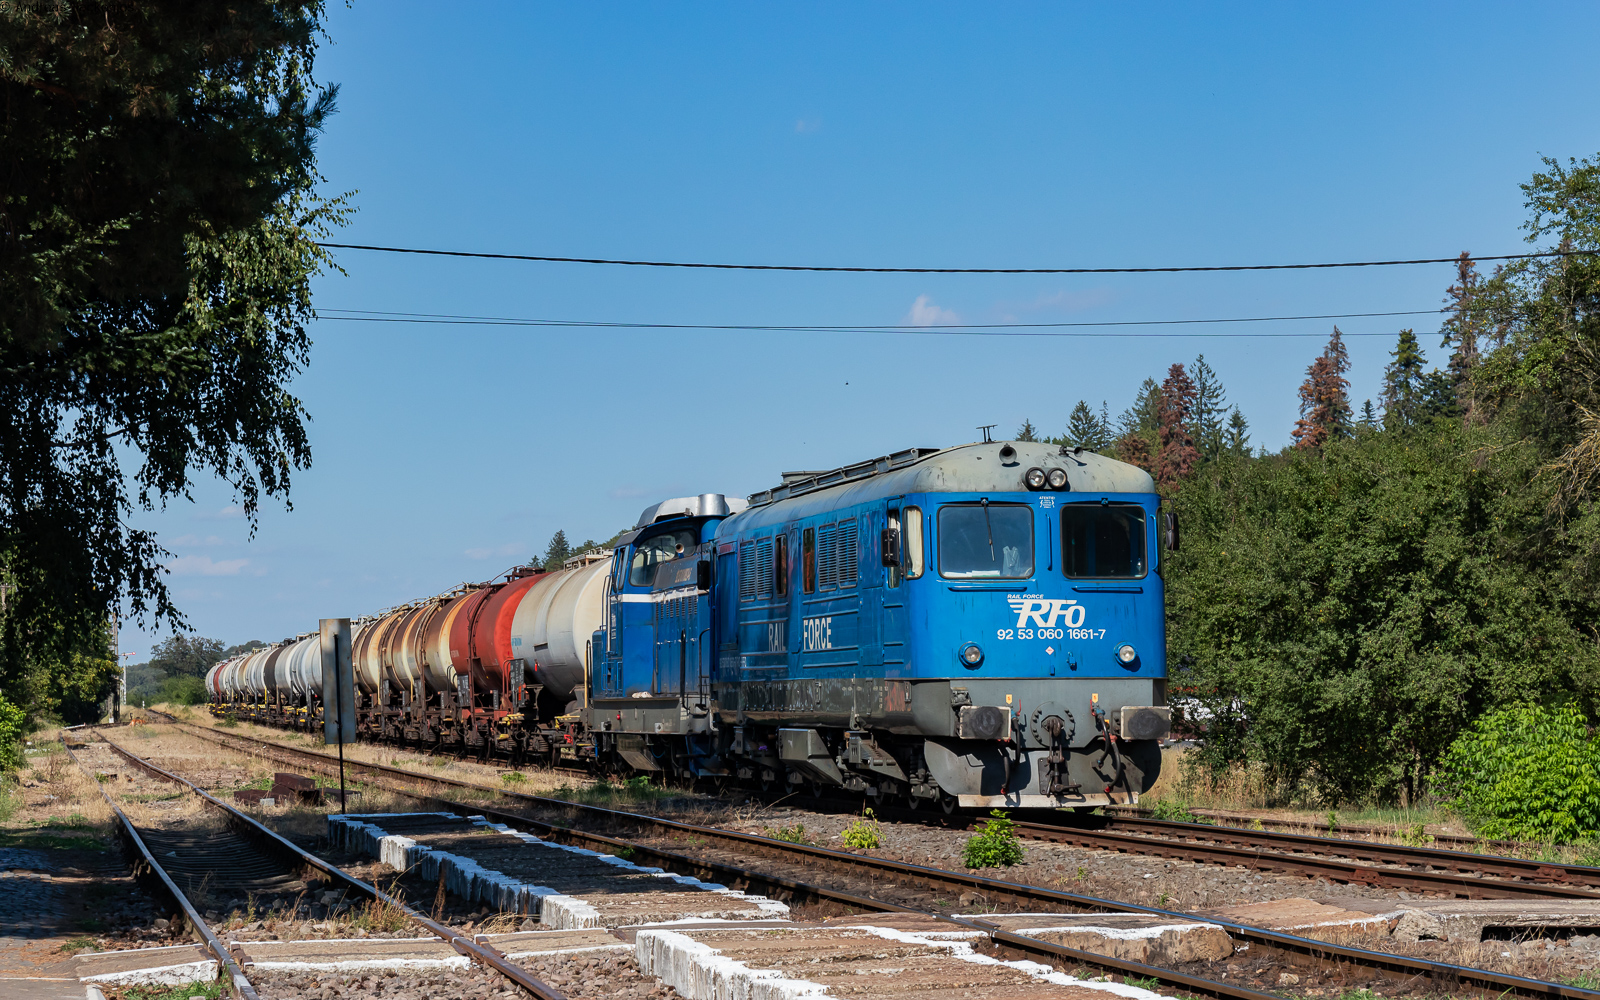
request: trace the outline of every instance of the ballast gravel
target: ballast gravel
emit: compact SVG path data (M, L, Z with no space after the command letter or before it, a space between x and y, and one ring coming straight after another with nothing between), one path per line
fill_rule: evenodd
M526 992L497 973L474 967L467 969L413 972L391 969L366 973L292 973L251 970L250 978L262 1000L332 1000L344 997L382 997L386 1000L443 1000L460 997L464 1000L490 1000L501 997L527 997ZM672 1000L680 995L657 979L640 974L631 956L596 957L579 953L571 956L548 956L537 962L524 961L525 968L572 1000Z

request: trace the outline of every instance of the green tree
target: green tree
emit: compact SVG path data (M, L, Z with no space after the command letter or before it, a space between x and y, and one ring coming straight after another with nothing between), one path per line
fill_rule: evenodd
M202 677L210 667L224 658L224 648L221 641L194 635L174 634L153 647L148 666L161 670L167 677Z
M1225 436L1225 450L1227 454L1237 457L1246 457L1250 456L1248 422L1237 406L1231 411Z
M1483 710L1511 702L1573 695L1589 706L1600 696L1600 652L1586 635L1593 611L1563 599L1558 578L1528 551L1542 501L1526 489L1539 467L1526 449L1497 447L1490 431L1466 431L1458 421L1437 421L1406 435L1386 431L1329 441L1320 452L1298 447L1262 460L1208 466L1173 498L1185 531L1184 548L1169 557L1169 630L1175 687L1191 688L1216 715L1203 752L1216 765L1249 761L1265 766L1285 799L1306 790L1328 802L1375 798L1415 801L1451 741Z
M1229 413L1226 391L1218 374L1205 360L1203 354L1197 357L1189 369L1195 390L1191 429L1200 461L1216 461L1227 451L1227 431L1225 420Z
M1403 328L1398 334L1396 348L1391 354L1392 360L1385 369L1383 400L1385 429L1394 430L1414 425L1420 421L1425 411L1425 376L1424 371L1425 359L1413 330Z
M571 547L563 530L558 529L552 537L548 545L543 564L546 569L551 571L558 570L562 567L562 563L573 554Z
M1038 441L1037 430L1030 419L1025 418L1023 425L1017 430L1014 440L1021 442L1034 442Z
M1097 414L1084 400L1079 400L1070 413L1066 434L1055 442L1072 447L1082 447L1100 453L1110 445L1111 431L1101 414Z
M333 108L334 92L311 79L322 3L249 0L223 5L87 2L68 4L0 4L0 142L7 159L0 177L0 436L0 570L13 592L0 634L0 686L33 712L79 700L99 673L101 639L115 602L127 596L137 618L183 624L164 581L163 551L152 533L126 527L135 503L147 509L187 493L194 474L214 473L232 485L253 524L260 494L286 496L292 471L310 463L302 406L286 387L307 361L311 279L330 261L315 241L346 209L315 194L314 140ZM82 668L89 673L69 683L48 675Z
M1441 325L1442 347L1450 349L1448 368L1457 408L1468 423L1481 422L1482 415L1478 410L1472 381L1480 358L1479 344L1484 324L1478 299L1482 281L1468 252L1463 251L1458 260L1457 282L1446 290L1446 317Z

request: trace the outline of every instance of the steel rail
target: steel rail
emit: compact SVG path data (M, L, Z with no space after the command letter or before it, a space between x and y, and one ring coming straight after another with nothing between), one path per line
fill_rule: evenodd
M565 996L495 950L461 935L415 910L398 898L322 859L305 851L252 818L217 798L187 779L125 749L101 734L114 752L150 775L184 786L208 804L222 811L234 825L243 827L246 834L296 861L312 867L360 894L399 910L412 921L445 941L458 952L491 968L542 1000L568 1000Z
M218 963L219 972L226 972L230 982L231 992L241 1000L259 1000L259 996L228 948L216 935L150 850L132 822L111 797L92 772L88 770L62 737L63 747L82 772L93 781L119 821L122 838L137 850L143 862L181 913L191 929L200 937L204 947L214 955Z
M1083 912L1117 912L1150 915L1178 921L1197 921L1194 915L985 877L811 846L641 814L532 795L441 776L420 774L391 766L346 760L346 766L391 780L488 793L541 808L568 810L606 820L658 828L791 859L798 857L943 889L966 888L1032 905L1055 905ZM1600 1000L1600 993L1562 984L1327 942L1208 916L1202 921L1224 928L1235 941L1310 960L1344 962L1396 976L1425 977L1446 993L1464 986L1491 995ZM754 882L786 886L825 898L869 902L873 908L921 912L721 863L674 854L640 844L487 807L424 796L385 784L386 789L437 803L461 814L493 816L497 821L541 830L552 836L567 837L650 855L664 862L663 867L709 870ZM178 723L224 746L228 740L241 740L289 762L333 769L338 763L331 755L282 745L242 734L225 734ZM988 924L991 940L1001 941L1000 933L1023 938L1032 949L1035 941ZM1098 955L1085 963L1105 966L1109 959ZM1158 980L1172 971L1159 970ZM974 925L987 923L967 917Z
M1257 821L1272 832L1282 832L1289 829L1315 831L1312 835L1349 839L1368 836L1374 837L1395 836L1393 832L1375 826L1360 824L1331 824L1321 821L1284 818L1240 816L1220 810L1192 809L1193 814L1202 817L1202 821L1230 829L1255 830L1243 824ZM1498 851L1513 850L1537 846L1523 841L1480 838L1474 836L1438 833L1426 835L1436 844L1448 844L1463 848L1463 853L1475 853L1474 848ZM1118 806L1104 811L1108 817L1166 822L1152 819L1149 810L1141 807Z
M1192 840L1159 839L1139 834L1109 832L1058 824L1018 821L1015 825L1019 834L1030 838L1097 849L1243 867L1256 870L1325 878L1342 883L1423 890L1467 898L1504 899L1509 898L1552 897L1600 900L1600 893L1565 885L1522 883L1410 868L1383 868L1319 857L1262 850L1276 841L1255 839L1247 833L1212 837L1191 833ZM1429 861L1395 852L1394 864L1425 864ZM1348 849L1326 849L1317 853L1349 855ZM1203 824L1182 824L1204 830ZM1211 844L1193 842L1203 840L1219 841ZM1315 843L1321 838L1299 838ZM1308 852L1314 849L1303 845L1300 849ZM1553 869L1548 869L1550 875L1561 874Z
M1543 882L1566 882L1579 885L1600 886L1600 867L1533 860L1421 846L1385 844L1350 839L1273 831L1259 831L1199 823L1114 816L1107 818L1105 826L1112 831L1123 829L1158 835L1254 846L1268 845L1286 851L1319 854L1390 864L1421 865L1461 872L1476 871L1509 878L1520 878Z

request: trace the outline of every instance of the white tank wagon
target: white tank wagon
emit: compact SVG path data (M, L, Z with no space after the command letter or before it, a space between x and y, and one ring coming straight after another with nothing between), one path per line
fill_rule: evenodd
M550 574L530 588L515 609L510 622L510 639L513 655L522 658L531 666L535 683L540 683L551 696L568 703L586 682L589 662L588 646L592 633L602 625L604 596L612 560L608 557Z

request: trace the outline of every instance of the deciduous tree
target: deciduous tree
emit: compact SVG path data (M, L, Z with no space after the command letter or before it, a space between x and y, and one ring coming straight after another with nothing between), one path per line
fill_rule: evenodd
M260 495L286 496L292 471L310 462L302 405L286 388L307 360L311 278L330 261L314 241L345 209L317 197L313 142L333 108L334 93L310 77L323 5L317 0L242 0L224 5L88 0L80 3L0 3L0 371L0 568L14 590L0 630L0 690L28 689L27 671L67 670L104 629L118 599L129 597L136 616L182 625L160 568L165 554L152 533L128 527L128 514L185 495L195 474L215 473L234 487L252 524Z

